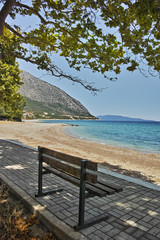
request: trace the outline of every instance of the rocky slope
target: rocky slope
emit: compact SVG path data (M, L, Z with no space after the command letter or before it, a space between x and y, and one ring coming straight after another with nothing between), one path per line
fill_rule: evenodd
M82 104L78 101L67 94L67 93L60 89L46 82L39 79L28 73L24 71L21 74L22 81L24 82L20 89L20 93L25 97L26 101L26 103L25 112L29 112L28 114L34 115L35 117L40 118L72 118L94 118Z

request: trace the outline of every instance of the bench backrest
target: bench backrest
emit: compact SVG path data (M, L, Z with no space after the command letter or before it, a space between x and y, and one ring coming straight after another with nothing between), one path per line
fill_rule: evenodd
M46 163L51 166L51 167L59 170L60 171L64 172L69 175L71 175L75 177L80 178L81 162L84 159L70 155L53 150L46 148L42 147L38 147L39 155L39 160ZM87 160L86 169L86 180L89 182L93 183L97 183L97 173L96 173L98 165L97 163L90 161Z

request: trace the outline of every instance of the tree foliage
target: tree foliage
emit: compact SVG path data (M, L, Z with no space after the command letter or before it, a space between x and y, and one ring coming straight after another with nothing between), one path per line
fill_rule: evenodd
M23 108L25 104L25 102L23 98L18 91L19 90L20 82L19 74L20 72L18 67L17 64L15 66L4 63L3 64L1 60L0 63L0 111L0 119L17 120L21 120L23 112Z
M17 37L10 33L10 31L5 29L3 34L0 38L0 46L2 59L0 61L0 119L18 120L22 120L21 119L23 112L23 108L25 104L25 102L23 98L18 91L22 83L19 75L20 73L19 67L15 60L15 56L10 56L10 52L14 51L15 47L17 47Z
M156 72L160 73L160 1L158 0L72 0L34 0L30 1L16 0L0 0L3 5L0 14L0 34L3 34L4 26L10 30L17 37L19 44L17 48L8 53L8 57L13 56L35 64L41 69L46 70L56 77L64 77L75 82L81 83L84 87L92 91L98 91L92 84L82 81L78 78L64 73L60 68L56 66L54 57L58 54L66 59L70 67L75 68L78 72L83 67L91 69L94 72L101 72L106 78L108 72L112 71L115 75L121 73L121 67L125 64L128 71L133 71L139 68L142 72L141 63L146 64L150 73ZM28 30L24 30L20 23L17 26L14 22L18 15L26 18L34 16L37 18L36 27L32 27ZM9 25L7 21L8 14L12 19L13 24ZM113 80L115 77L109 79Z

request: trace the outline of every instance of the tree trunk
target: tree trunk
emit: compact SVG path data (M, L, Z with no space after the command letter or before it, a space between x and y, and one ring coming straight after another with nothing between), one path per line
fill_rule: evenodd
M5 20L8 15L11 11L13 6L17 5L16 4L16 0L6 0L0 12L0 35L4 34L3 33L3 29L5 22Z

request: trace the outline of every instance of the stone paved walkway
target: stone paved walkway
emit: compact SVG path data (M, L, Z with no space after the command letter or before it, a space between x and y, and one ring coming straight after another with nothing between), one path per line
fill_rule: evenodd
M123 192L112 195L102 198L97 197L86 199L86 211L85 220L105 212L109 213L109 219L100 223L94 225L77 233L74 231L73 226L76 225L78 217L78 204L79 188L52 174L44 176L44 185L46 189L51 189L55 186L61 186L65 189L62 192L48 196L37 198L33 197L37 191L37 171L38 167L37 156L37 152L31 149L1 140L0 141L0 177L6 181L14 190L23 192L23 196L26 200L28 205L32 205L34 209L40 205L44 215L43 219L37 209L37 215L44 224L53 223L52 229L62 240L67 239L78 239L101 240L113 239L120 240L132 240L136 239L145 240L143 239L150 240L160 239L160 191L155 190L105 174L99 173L99 177L105 179L109 182L113 182L123 186ZM54 224L52 221L53 218Z

